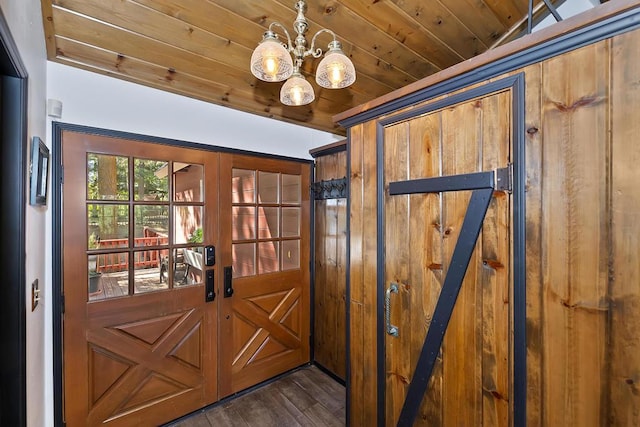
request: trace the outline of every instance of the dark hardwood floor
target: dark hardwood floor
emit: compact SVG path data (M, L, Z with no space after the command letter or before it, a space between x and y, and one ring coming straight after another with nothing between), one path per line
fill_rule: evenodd
M300 369L256 390L244 395L228 401L169 425L173 427L193 427L258 426L262 427L275 426L279 427L290 426L345 426L345 388L314 366Z

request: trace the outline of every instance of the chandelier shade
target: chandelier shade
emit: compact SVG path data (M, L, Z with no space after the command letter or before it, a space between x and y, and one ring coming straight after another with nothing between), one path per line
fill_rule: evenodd
M291 106L299 106L311 103L315 98L313 88L309 82L297 71L284 83L281 89L280 96L280 100L283 104Z
M347 87L354 83L356 78L355 68L352 62L344 53L341 48L340 42L334 41L329 44L329 49L318 66L316 73L316 82L322 87L332 89L338 89Z
M268 31L264 33L263 39L253 53L251 59L251 70L253 75L261 80L269 82L278 82L283 81L290 77L293 73L293 64L292 57L273 32Z
M323 53L322 49L315 47L316 38L323 33L329 33L334 39L329 43L327 53L320 63L316 72L316 82L322 87L330 89L339 89L347 87L354 83L356 79L355 67L352 62L342 51L341 43L337 40L334 32L324 28L315 33L308 50L305 35L308 29L308 23L304 14L306 10L306 1L298 0L295 4L297 16L293 26L297 35L293 43L290 35L285 27L277 22L272 22L263 36L262 40L252 54L250 64L251 72L256 78L268 82L279 82L287 79L281 90L280 99L283 104L295 106L308 104L315 99L313 88L300 72L305 57L310 56L320 58ZM273 29L274 25L280 27L286 36L287 43L281 43Z

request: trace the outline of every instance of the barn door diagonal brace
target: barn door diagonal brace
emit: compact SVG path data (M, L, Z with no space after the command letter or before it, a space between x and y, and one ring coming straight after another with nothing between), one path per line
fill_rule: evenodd
M494 190L511 191L511 164L507 167L496 171L395 182L389 184L389 195L395 195L472 190L472 193L450 264L419 358L398 421L398 426L410 426L414 423L430 380L435 363L470 261Z

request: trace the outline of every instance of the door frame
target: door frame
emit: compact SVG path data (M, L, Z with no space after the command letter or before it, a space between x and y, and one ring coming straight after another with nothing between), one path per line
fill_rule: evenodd
M377 319L376 324L377 338L377 417L379 426L384 426L386 420L385 407L385 342L384 303L385 284L384 275L385 269L384 240L385 231L384 204L384 133L386 127L412 118L498 92L509 90L512 92L512 142L511 163L513 163L513 187L512 192L513 210L512 227L513 243L513 319L514 336L513 341L513 380L513 392L514 426L526 426L526 277L525 246L525 183L526 179L525 160L525 77L523 72L469 89L462 88L452 96L432 102L415 109L398 113L376 121L377 202L377 261L376 306Z
M0 360L3 366L3 371L11 374L2 377L0 394L9 398L0 402L0 424L19 425L26 425L27 406L26 379L26 305L25 301L26 273L25 239L26 192L27 138L28 74L3 13L0 10L0 77L2 87L0 93L0 121L3 125L0 140L0 182L9 182L13 183L10 189L5 185L0 191L0 198L3 209L3 221L0 226L3 238L0 249L5 263L16 267L6 271L7 286L0 287L0 298L1 304L0 317L3 326L0 332L0 340L4 347Z
M63 325L62 321L64 309L63 280L62 270L63 260L62 233L62 188L64 172L62 166L62 140L63 132L67 131L154 143L155 144L210 151L220 153L228 153L251 156L260 158L299 162L300 163L313 164L313 160L304 159L218 146L139 134L53 121L52 126L52 179L51 183L52 211L52 317L53 339L53 372L54 426L64 426L63 375ZM313 254L311 250L309 269L314 263ZM313 165L311 171L310 182L313 182ZM310 304L314 303L310 294Z

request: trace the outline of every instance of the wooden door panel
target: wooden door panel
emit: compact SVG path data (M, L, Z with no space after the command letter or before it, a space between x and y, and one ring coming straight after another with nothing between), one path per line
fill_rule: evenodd
M307 164L273 159L264 159L235 155L224 155L221 159L221 188L220 199L221 219L221 229L230 231L221 235L220 261L222 266L232 266L234 262L231 247L236 242L255 244L259 251L261 242L271 243L280 249L280 256L284 257L283 241L299 241L300 249L299 268L285 269L282 258L277 271L261 274L256 267L255 273L233 278L233 295L221 300L220 395L225 396L252 386L309 361L309 335L310 327L309 304L309 228L309 168ZM258 186L259 178L251 184L251 179L242 181L242 188L234 188L233 169L255 172L255 177L261 177L260 173L282 174L300 177L300 201L291 203L271 200L267 203L252 194ZM256 212L255 229L264 232L233 237L231 231L233 227L231 215L232 207L248 208L247 212ZM279 233L273 235L264 233L266 222L264 212L268 209L273 210L280 209L281 230L287 230L289 234ZM287 217L281 213L293 207L300 210L300 233L292 236ZM246 223L244 229L252 229L253 225ZM234 190L237 197L232 201ZM254 269L250 267L241 274ZM259 252L255 259L261 259Z
M199 309L190 309L185 311L142 320L137 319L87 332L87 342L90 348L89 361L89 380L92 385L92 401L89 408L89 424L113 421L132 412L141 412L147 407L190 392L199 401L205 390L202 381L204 375L201 357L206 319L206 313ZM155 418L149 410L144 419L150 421Z
M511 359L510 282L510 203L506 193L496 191L491 199L486 219L473 253L426 391L422 399L415 425L508 425ZM399 337L385 336L386 368L386 425L396 425L424 343L445 278L450 268L451 259L469 203L471 191L450 193L415 194L408 196L384 196L385 222L385 288L392 282L399 284L399 294L392 295L391 324L399 327ZM384 171L385 189L389 182L490 171L507 166L509 158L511 127L510 118L510 92L501 92L436 111L386 128L384 136Z
M63 135L63 162L65 169L63 220L65 314L64 318L64 364L65 420L68 425L152 426L164 423L217 401L217 301L206 303L204 284L197 281L178 281L176 274L177 259L174 250L195 250L204 245L217 244L217 203L217 197L218 153L164 145L160 151L155 144L118 138L66 131ZM87 260L95 254L111 254L114 250L108 245L90 247L88 205L107 207L126 204L126 235L123 239L101 235L109 243L119 240L117 251L127 253L126 261L111 268L123 268L122 276L128 285L118 289L120 293L112 298L95 299L89 288ZM127 195L123 201L91 197L88 188L89 164L93 155L127 157ZM148 232L146 224L137 222L136 209L164 205L167 230L154 229L154 233L162 231L165 237L152 239L151 246L139 246L139 234ZM143 176L136 176L136 165L149 160L168 165L163 169L153 169L150 173L162 175L169 183L166 198L146 198ZM172 215L185 207L202 213L202 241L177 243L177 231L184 232L185 222ZM148 274L149 287L137 290L138 273ZM101 279L116 283L111 270L103 270ZM194 199L185 200L182 193L193 187ZM161 276L161 263L172 275L170 279ZM164 265L158 257L160 253L168 258ZM199 175L201 180L188 181Z

